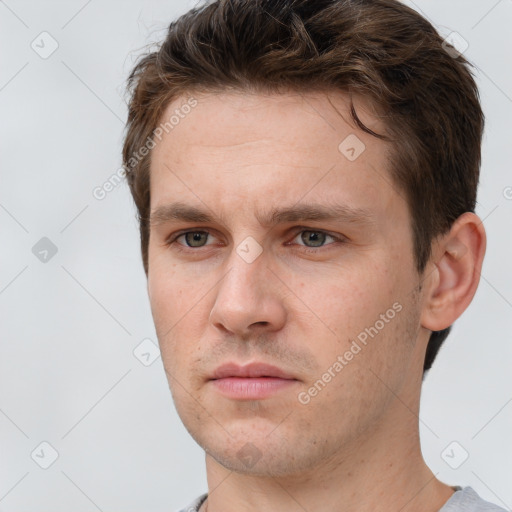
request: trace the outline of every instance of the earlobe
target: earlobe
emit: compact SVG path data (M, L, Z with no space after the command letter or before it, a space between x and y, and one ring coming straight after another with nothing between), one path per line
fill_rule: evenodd
M426 296L421 320L422 326L433 331L439 331L448 327L461 315L471 302L478 286L486 245L485 231L482 222L475 214L468 212L459 217L453 225L449 233L443 236L437 245L433 263L435 267Z

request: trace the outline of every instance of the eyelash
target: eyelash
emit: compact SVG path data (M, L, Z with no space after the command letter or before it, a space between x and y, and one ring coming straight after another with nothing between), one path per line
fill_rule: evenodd
M333 242L316 248L298 244L295 244L302 248L301 250L306 253L318 253L323 249L337 243L346 243L347 239L343 237L339 237L325 231L302 227L300 227L300 230L295 232L293 239L302 233L308 232L326 235L335 240ZM190 233L205 233L211 235L210 231L202 229L203 230L188 230L177 233L168 239L164 244L168 247L174 246L176 250L184 252L196 252L200 249L206 248L207 246L198 247L194 248L183 244L176 243L179 238Z

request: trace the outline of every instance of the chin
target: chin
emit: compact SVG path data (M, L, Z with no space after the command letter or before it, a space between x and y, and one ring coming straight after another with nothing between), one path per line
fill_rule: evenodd
M299 434L295 435L288 428L279 433L274 424L272 429L262 429L235 428L226 424L225 430L217 424L207 429L203 426L199 432L193 432L189 431L195 440L214 461L228 470L243 474L264 477L292 477L312 470L327 457L328 453L319 448L323 443L316 444L304 442L304 437Z
M212 457L215 461L226 469L241 474L263 477L286 477L291 476L305 469L297 466L297 460L294 455L287 454L282 452L276 452L274 448L270 449L263 448L263 451L250 441L245 441L237 451L233 451L231 447L228 450L214 449L205 450L208 455Z

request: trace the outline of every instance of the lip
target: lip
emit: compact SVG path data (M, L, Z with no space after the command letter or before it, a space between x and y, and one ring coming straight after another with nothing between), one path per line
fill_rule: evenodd
M244 365L238 365L237 363L231 362L219 366L213 373L211 379L214 380L232 377L247 378L270 377L285 379L296 380L293 376L275 366L264 363L256 362Z
M297 383L299 381L288 373L277 367L263 363L256 362L241 366L235 363L228 363L220 366L213 373L210 381L217 391L229 398L239 400L257 400L267 398L280 392Z

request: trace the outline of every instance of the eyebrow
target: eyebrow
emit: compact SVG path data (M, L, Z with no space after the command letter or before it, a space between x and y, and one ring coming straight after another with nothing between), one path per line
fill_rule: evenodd
M286 222L323 221L335 221L357 225L362 227L374 225L376 221L376 215L368 209L351 207L347 205L337 204L330 204L303 203L281 208L274 208L265 214L256 214L257 219L261 226L270 227ZM194 223L213 223L219 219L223 225L227 223L220 215L217 219L206 210L180 202L176 202L157 207L150 213L150 225L153 226L174 221Z

